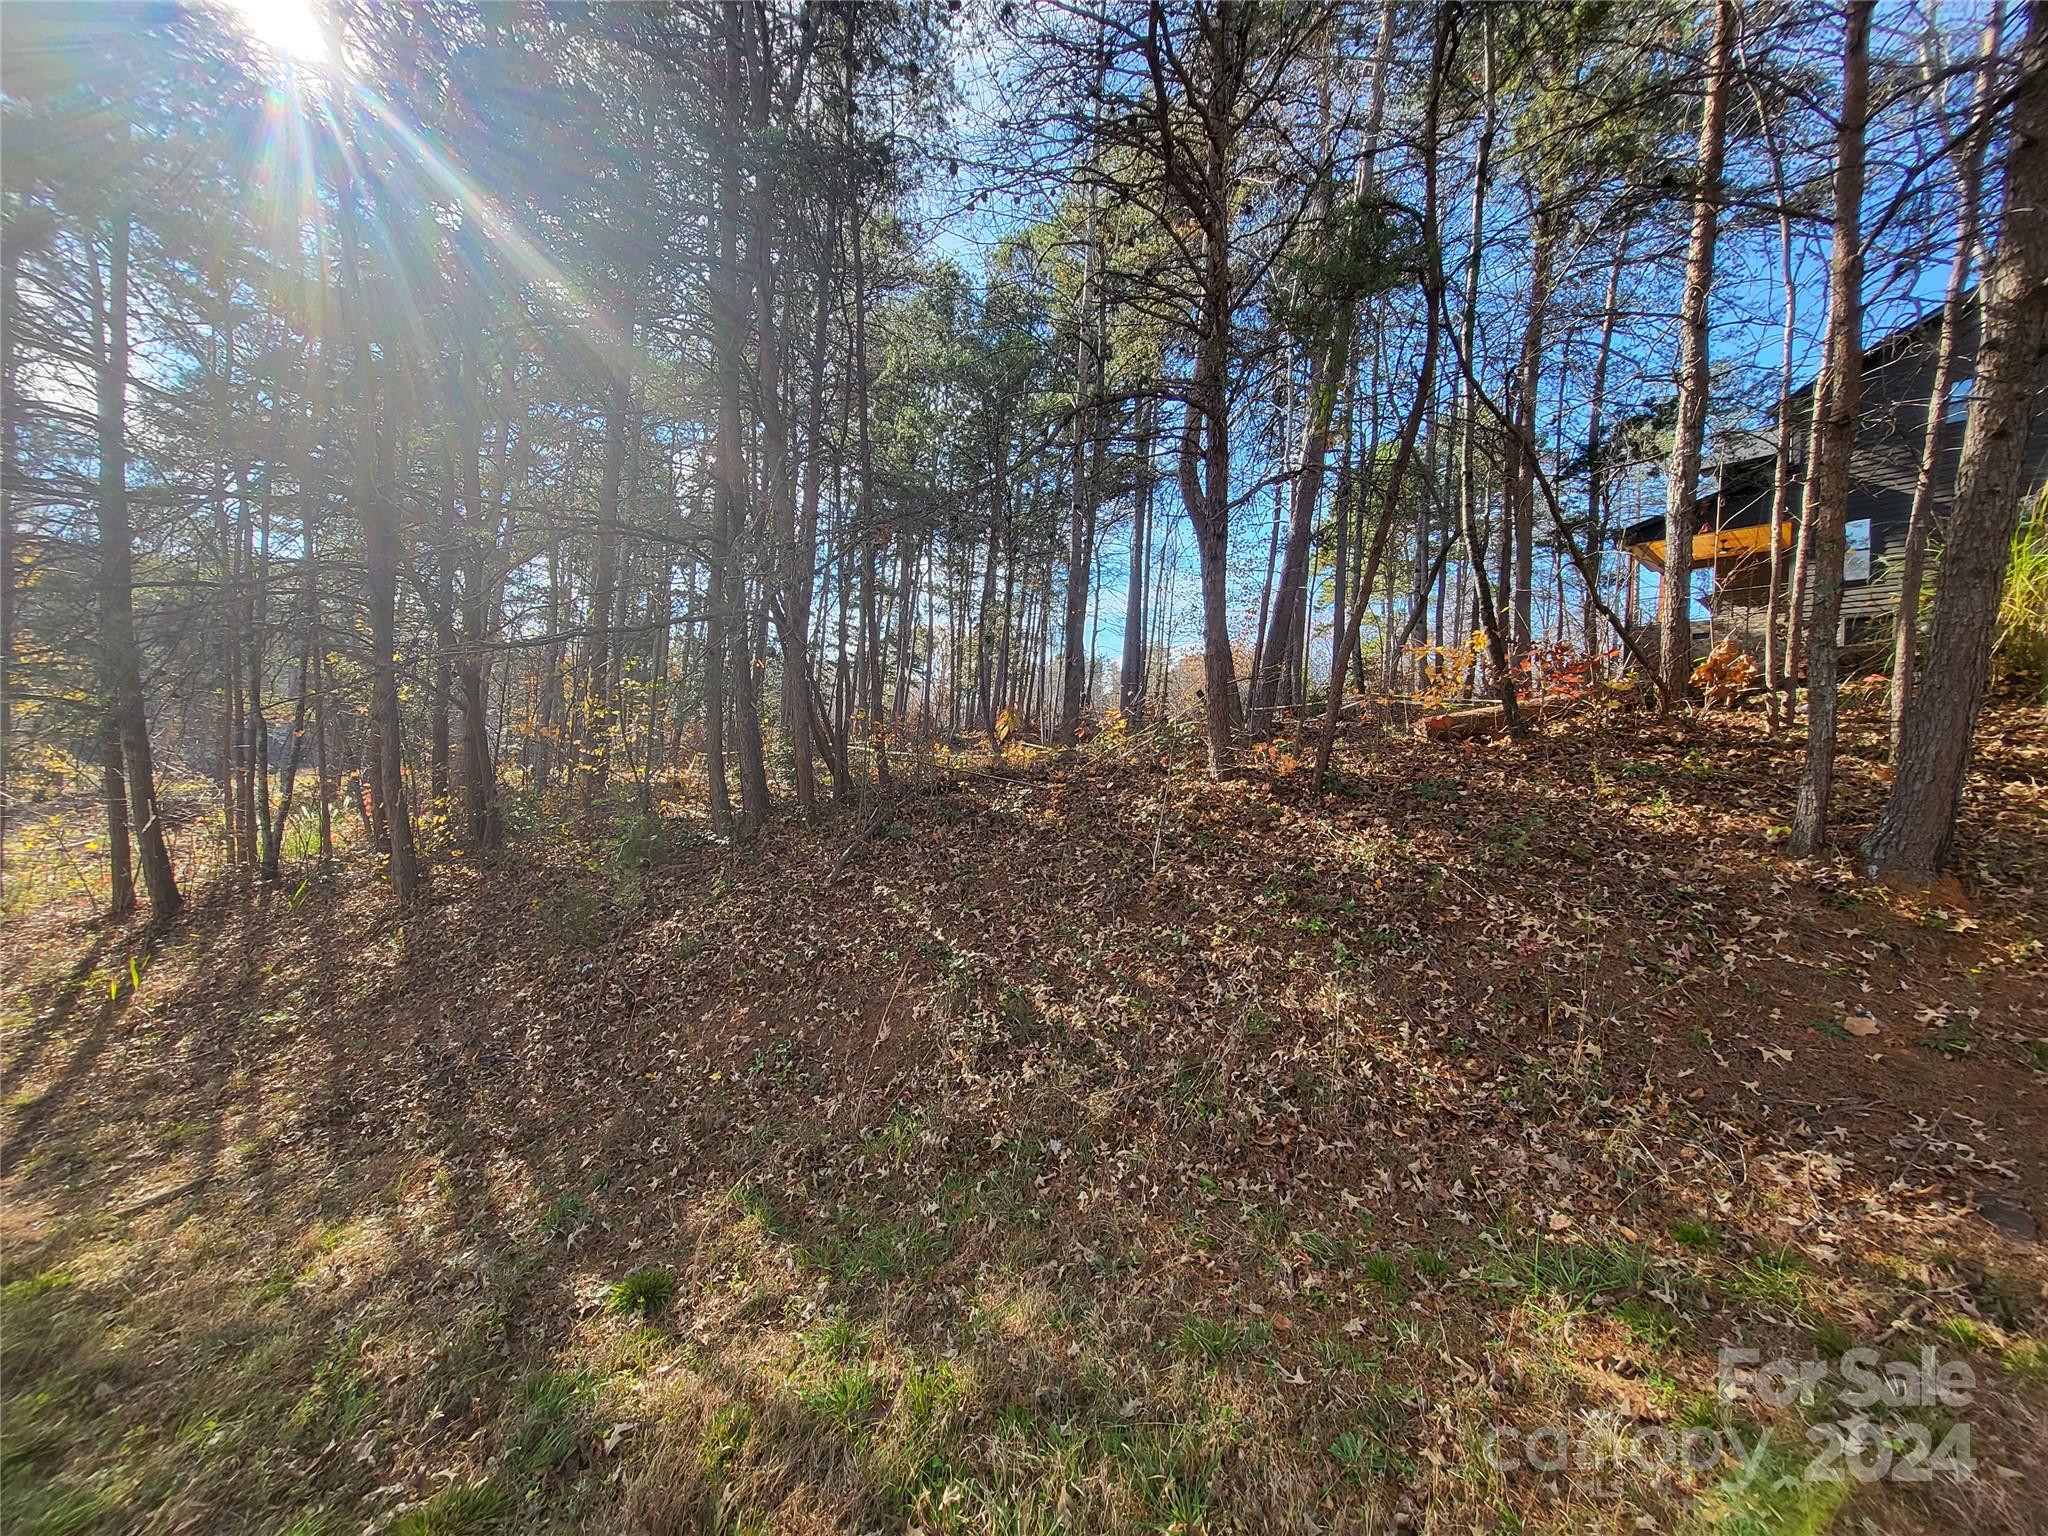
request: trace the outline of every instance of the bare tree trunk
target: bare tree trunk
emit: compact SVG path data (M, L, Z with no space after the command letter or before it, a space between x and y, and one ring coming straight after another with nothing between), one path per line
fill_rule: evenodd
M1484 211L1496 121L1494 105L1494 14L1491 10L1483 12L1483 118L1472 174L1472 228L1468 253L1460 348L1465 380L1460 447L1460 522L1475 590L1475 610L1487 638L1495 686L1501 699L1505 725L1511 735L1519 735L1522 729L1515 701L1515 685L1501 618L1485 567L1485 546L1479 532L1472 432L1479 402L1477 363L1474 354L1478 289L1483 253Z
M365 777L373 780L371 819L388 854L387 870L398 906L409 906L416 892L417 874L411 824L405 799L397 666L396 607L399 551L397 509L392 500L394 424L389 400L391 377L377 377L377 358L369 339L369 299L361 257L363 243L356 179L344 168L340 197L345 303L351 337L358 406L358 513L363 529L366 572L365 591L372 690Z
M475 403L477 359L465 355L465 386L457 391L461 412L460 473L465 540L457 686L462 725L460 762L467 835L472 845L489 850L502 841L495 768L489 740L487 637L495 630L494 615L500 604L497 579L491 574L494 553L504 532L502 515L494 527L485 512L482 465L484 448L481 424ZM520 428L522 455L527 436L523 422ZM505 487L500 485L495 499L502 505Z
M809 628L818 553L818 521L825 465L824 436L827 378L829 299L838 272L835 259L839 210L837 198L832 199L824 269L818 273L809 361L811 369L807 448L809 459L797 524L783 579L785 615L789 631L784 645L796 647L797 667L784 659L785 717L789 723L792 772L799 807L807 816L815 811L817 797L814 758L817 733L830 734L829 722L804 645ZM793 690L801 692L797 699L787 697Z
M1236 191L1233 163L1240 129L1239 108L1254 27L1250 7L1221 0L1204 20L1206 89L1195 115L1201 131L1191 144L1173 106L1180 96L1167 85L1167 74L1181 66L1164 35L1165 13L1158 3L1148 8L1144 52L1153 87L1149 101L1170 184L1199 229L1195 355L1181 444L1180 475L1183 499L1194 532L1201 577L1208 771L1218 779L1228 772L1239 712L1227 606L1230 463L1228 381L1235 295L1231 270L1232 198Z
M1273 691L1265 681L1275 674L1269 659L1274 646L1275 585L1280 572L1281 533L1286 521L1287 484L1284 480L1274 485L1272 518L1247 683L1248 707L1248 726L1256 735L1271 712L1265 698ZM1279 451L1283 451L1287 434L1287 414L1283 404L1281 424L1274 437ZM1291 384L1291 379L1283 382L1283 389Z
M1145 712L1146 627L1148 620L1146 601L1155 486L1154 461L1158 401L1143 400L1137 408L1135 450L1137 485L1133 516L1125 600L1124 630L1119 682L1119 707L1132 726L1142 724Z
M1537 442L1537 407L1544 332L1561 211L1552 203L1538 205L1534 217L1530 300L1517 371L1514 412L1521 431L1510 434L1506 460L1511 467L1505 488L1512 517L1512 604L1514 648L1518 661L1533 645L1534 467L1533 448L1525 455L1520 445Z
M1982 175L1995 94L2003 9L1994 5L1984 30L1975 102L1966 145L1955 154L1958 200L1956 243L1945 294L1935 372L1929 396L1921 462L1917 473L1901 567L1901 582L1893 626L1894 652L1891 697L1891 754L1896 763L1904 717L1913 691L1920 597L1946 427L1948 394L1956 371L1959 331L1963 322L1973 250L1977 244Z
M244 567L250 578L244 611L247 622L246 654L248 715L245 763L246 801L252 812L251 857L259 871L276 869L274 842L283 829L272 821L268 726L264 705L265 637L268 621L270 487L267 478L262 498L261 571L256 564L257 553L245 534ZM275 451L265 457L274 464ZM244 524L248 522L245 495Z
M1681 335L1677 416L1667 490L1664 549L1661 666L1667 699L1688 698L1693 667L1691 619L1691 547L1695 532L1700 461L1710 392L1707 307L1713 275L1722 187L1726 114L1733 50L1739 20L1734 0L1718 0L1698 151L1698 181L1680 317Z
M405 796L396 650L396 604L398 569L398 537L395 529L396 511L388 499L390 431L371 429L378 441L370 462L377 466L370 484L365 487L363 515L367 575L366 594L372 664L372 730L376 748L372 765L377 781L376 804L389 846L389 875L398 905L408 905L416 894L417 874L410 818Z
M1085 192L1083 276L1077 302L1076 327L1076 378L1072 425L1070 514L1060 702L1054 737L1059 745L1075 744L1087 686L1087 657L1083 637L1089 602L1098 500L1093 449L1098 434L1104 339L1097 329L1097 289L1099 274L1097 188L1091 178ZM1102 63L1098 55L1095 101L1101 101Z
M1779 713L1778 696L1783 689L1788 710L1790 703L1789 634L1781 641L1780 629L1784 606L1784 532L1790 512L1793 367L1797 331L1798 295L1793 265L1792 222L1783 158L1770 119L1752 85L1773 173L1773 188L1778 205L1779 277L1783 307L1772 498L1769 523L1769 563L1763 662L1770 719L1775 730ZM1799 618L1795 609L1789 629L1796 630Z
M454 609L454 487L443 487L442 548L436 553L431 617L434 625L434 653L429 693L428 798L434 812L445 817L451 780L451 714L455 685L454 657L456 641ZM251 708L260 715L260 698L251 693Z
M1813 518L1803 515L1798 520L1788 605L1786 711L1788 720L1797 716L1797 683L1808 676L1806 658L1810 617L1814 530ZM1817 441L1825 425L1821 406L1831 365L1832 330L1824 337L1821 359L1810 393L1805 447L1802 469L1802 515L1811 469L1817 455Z
M15 370L17 325L18 273L22 241L12 237L0 249L0 892L4 892L7 835L10 824L12 789L16 542L15 529L15 496L20 457Z
M992 741L997 741L999 734L998 716L1011 706L1012 676L1012 637L1017 595L1015 536L1006 517L1004 531L1004 568L1002 614L991 694L993 709L987 725Z
M2048 0L2030 0L2004 178L2001 230L1986 276L1978 364L1937 587L1925 675L1907 705L1892 790L1864 846L1870 866L1879 872L1927 875L1948 859L1977 716L1985 688L2001 594L2018 517L2030 421L2043 381L2044 343L2048 343Z
M103 805L106 823L109 883L108 915L119 920L133 913L136 905L126 784L121 753L120 727L111 710L101 720L99 734L102 775Z
M126 402L129 373L129 295L130 219L124 208L112 214L108 228L103 337L97 361L99 490L98 496L100 661L105 700L119 744L130 832L138 852L154 922L169 920L181 905L157 799L133 609L132 543L127 484Z
M1846 513L1861 394L1861 290L1864 262L1860 236L1868 97L1869 37L1874 0L1851 0L1847 17L1843 72L1843 97L1838 136L1827 371L1814 399L1816 428L1805 497L1805 519L1812 535L1813 616L1807 655L1809 729L1789 847L1794 856L1812 857L1824 846L1832 788L1837 717L1837 631L1840 621Z
M1444 285L1440 249L1432 242L1433 259L1425 276L1426 328L1420 373L1406 423L1383 489L1382 510L1374 540L1353 599L1348 623L1335 642L1323 730L1317 744L1312 784L1320 792L1341 718L1346 670L1356 652L1362 621L1371 601L1373 577L1384 545L1397 515L1402 487L1433 395L1442 317L1441 291ZM1442 9L1437 17L1422 129L1423 206L1430 218L1435 216L1438 162L1438 125L1452 13Z
M746 472L742 440L742 333L738 233L740 195L735 155L719 156L718 189L718 258L712 281L712 343L717 404L712 488L713 510L707 586L708 616L704 659L703 706L709 821L715 835L743 839L752 829L734 818L728 769L727 710L733 655L732 632L745 626L733 600L736 526L742 505ZM719 49L721 110L729 130L734 129L734 43L727 37Z
M859 492L856 525L861 548L859 700L872 747L876 784L886 789L890 781L887 723L883 715L883 664L875 566L877 533L873 517L874 462L872 436L872 380L869 368L866 321L868 305L861 186L857 179L848 222L852 280L851 405L855 420ZM856 87L856 55L850 47L845 53L845 105L847 142L851 144L853 103Z
M1591 388L1587 431L1588 499L1592 579L1587 588L1582 617L1584 650L1589 668L1593 668L1600 653L1596 599L1603 568L1607 529L1608 478L1603 437L1606 388L1617 318L1620 277L1626 263L1629 235L1625 229L1618 238L1603 303L1601 334Z
M310 632L302 641L297 666L298 676L289 749L280 774L278 801L274 815L266 811L260 880L267 885L276 885L280 878L281 847L295 792L298 763L302 752L310 688L311 645Z
M614 724L611 698L612 640L618 584L619 518L627 448L627 432L631 401L630 382L621 363L608 361L601 370L606 393L605 428L594 556L582 657L579 662L581 703L573 728L579 749L580 791L587 812L595 807L608 782Z
M992 449L993 485L986 539L986 555L975 621L974 649L975 669L974 689L969 706L969 729L982 731L993 742L995 713L1000 704L995 689L991 626L995 621L995 581L1000 552L1001 528L1006 496L1005 479L1007 443L999 438Z

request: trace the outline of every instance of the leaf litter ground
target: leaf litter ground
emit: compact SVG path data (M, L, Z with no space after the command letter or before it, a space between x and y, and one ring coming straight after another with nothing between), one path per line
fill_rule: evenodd
M2037 1226L2048 1218L2047 728L2039 711L1989 712L1965 810L1964 879L1903 891L1781 856L1799 750L1738 713L1680 729L1629 716L1567 725L1522 746L1352 742L1320 802L1284 750L1239 782L1207 784L1179 754L1104 751L954 772L874 824L779 825L736 853L673 810L652 857L532 833L494 867L444 860L403 928L367 868L265 898L218 893L159 943L58 913L16 923L7 955L5 1523L42 1531L700 1531L2039 1530L2048 1522L2048 1312ZM1722 1349L1831 1363L1852 1347L1968 1364L1968 1404L1879 1411L1888 1478L1801 1477L1846 1410L1838 1367L1793 1401L1726 1386ZM1486 1439L1554 1428L1575 1448L1690 1427L1768 1450L1760 1461L1495 1466ZM1842 846L1875 814L1884 775L1873 715L1845 732ZM1962 1426L1974 1471L1913 1480L1911 1448Z

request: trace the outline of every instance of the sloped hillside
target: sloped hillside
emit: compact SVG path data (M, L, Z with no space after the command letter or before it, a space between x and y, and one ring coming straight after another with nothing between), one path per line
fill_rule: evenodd
M1632 718L1569 726L1522 747L1356 742L1319 802L1285 750L1241 782L1208 784L1180 742L955 768L913 794L728 851L679 815L584 842L531 827L503 870L445 861L403 927L365 869L251 901L220 893L152 949L125 930L18 926L8 956L5 1371L9 1528L54 1531L730 1531L1743 1530L2037 1531L2044 1520L2048 1079L2043 719L2008 710L1986 721L1961 883L1896 892L1780 854L1796 751L1742 716L1682 730ZM1968 1367L1962 1402L1856 1405L1842 1352ZM1882 791L1873 721L1853 726L1843 796L1851 831ZM1720 1358L1819 1362L1805 1401ZM1867 1419L1878 1433L1837 1456L1830 1437Z

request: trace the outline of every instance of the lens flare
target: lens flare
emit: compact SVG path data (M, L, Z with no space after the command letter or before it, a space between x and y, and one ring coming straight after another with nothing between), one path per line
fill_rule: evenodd
M288 63L327 67L334 62L333 45L313 0L225 0L225 4L257 42Z

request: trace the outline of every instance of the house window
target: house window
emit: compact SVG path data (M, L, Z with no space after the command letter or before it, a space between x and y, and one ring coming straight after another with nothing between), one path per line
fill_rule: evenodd
M1955 381L1950 385L1942 419L1947 422L1966 421L1972 393L1973 379L1966 377Z
M1844 583L1861 583L1870 580L1872 524L1870 520L1866 518L1848 522L1845 527L1845 549L1843 569Z

